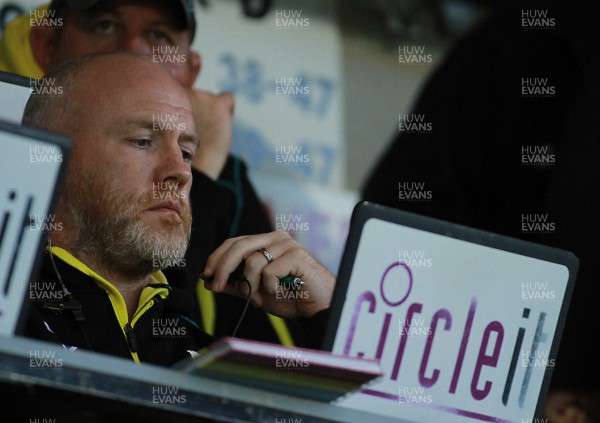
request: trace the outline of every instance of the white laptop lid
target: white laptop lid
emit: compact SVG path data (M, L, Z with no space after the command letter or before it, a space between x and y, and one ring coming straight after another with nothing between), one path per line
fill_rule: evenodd
M20 123L23 112L27 101L32 90L31 85L34 80L10 73L0 72L0 118L17 123Z
M361 203L355 209L334 296L324 347L338 353L380 359L386 375L381 381L342 401L340 406L367 410L412 422L533 422L540 414L550 378L578 266L578 259L571 253L368 203Z
M30 282L42 282L32 280L36 273L37 260L41 252L46 232L50 229L60 229L61 222L57 222L51 210L60 180L65 169L70 147L68 139L62 136L0 120L0 321L0 335L11 335L18 331L24 301Z

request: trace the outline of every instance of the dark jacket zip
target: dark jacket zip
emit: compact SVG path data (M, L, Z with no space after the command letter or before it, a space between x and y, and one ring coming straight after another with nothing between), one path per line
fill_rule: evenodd
M135 333L129 322L125 325L124 329L126 334L127 341L131 352L136 353L138 352L137 341L135 335Z

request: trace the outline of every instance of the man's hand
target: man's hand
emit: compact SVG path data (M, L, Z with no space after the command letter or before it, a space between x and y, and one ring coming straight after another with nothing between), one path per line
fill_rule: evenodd
M192 107L194 121L200 142L199 147L194 156L192 164L195 169L204 173L212 179L217 180L224 166L231 147L232 137L232 124L234 105L234 99L232 94L228 92L221 93L216 95L205 91L193 89L188 91Z
M285 231L276 231L271 233L238 237L226 240L208 259L204 274L206 278L213 278L211 283L205 286L215 292L224 292L246 298L248 293L248 286L243 282L226 284L230 275L244 260L244 275L252 287L251 299L254 305L268 312L285 318L298 317L310 317L320 311L329 307L335 284L335 278L326 268L319 263L296 241ZM305 282L303 286L285 285L279 280L291 274ZM260 250L264 248L272 257L272 261Z

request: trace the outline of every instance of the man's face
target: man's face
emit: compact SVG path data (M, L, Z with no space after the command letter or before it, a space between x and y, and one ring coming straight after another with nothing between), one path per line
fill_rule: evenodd
M49 63L51 67L69 58L85 54L107 52L122 50L151 55L155 61L163 63L178 82L187 87L191 87L197 74L197 69L194 69L194 59L189 47L190 41L190 32L183 28L183 23L166 0L104 0L84 11L72 8L67 9L63 27L56 31L56 37L50 52Z
M151 62L139 59L115 57L97 61L78 86L76 106L79 110L77 120L68 132L74 140L73 156L62 198L77 232L74 249L97 255L112 264L133 273L145 273L162 262L182 259L186 249L191 226L189 195L191 184L191 160L197 145L190 104L185 91L160 68Z

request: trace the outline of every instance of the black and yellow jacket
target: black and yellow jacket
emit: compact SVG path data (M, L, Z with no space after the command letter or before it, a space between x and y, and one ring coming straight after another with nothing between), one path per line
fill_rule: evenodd
M183 359L190 356L216 339L202 330L194 320L194 299L189 293L169 285L163 273L159 271L152 274L152 282L142 291L137 309L133 316L129 317L124 299L114 286L64 249L51 247L56 270L52 267L51 254L47 249L38 275L30 285L29 305L24 336L61 344L67 349L84 349L152 364L170 366ZM308 346L319 348L326 315L321 313L310 319L304 319L302 323L306 330ZM63 285L71 295L66 296Z
M187 293L169 285L161 271L152 274L152 283L142 290L137 310L131 319L128 315L124 299L114 286L64 249L52 247L56 272L50 262L50 254L47 250L38 276L30 286L30 308L25 329L26 336L62 344L67 349L80 348L102 353L154 364L168 366L190 355L189 351L195 351L207 345L215 339L201 330L193 320L193 300ZM59 281L59 276L72 296L70 304ZM75 311L69 310L69 305L77 301Z

